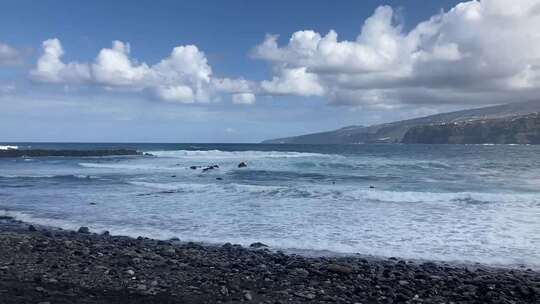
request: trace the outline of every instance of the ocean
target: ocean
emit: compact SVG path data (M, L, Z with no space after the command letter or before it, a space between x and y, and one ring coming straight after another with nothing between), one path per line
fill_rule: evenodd
M508 145L295 145L227 144L74 144L6 143L0 145L24 148L79 149L131 148L150 153L155 156L8 158L0 158L0 215L8 215L27 222L70 229L86 226L95 232L108 231L112 234L167 239L177 237L182 240L218 244L229 242L245 245L255 242L263 242L275 249L304 254L354 254L488 264L500 266L522 266L540 269L540 146ZM220 166L205 172L190 166ZM238 168L239 162L246 162L248 167Z

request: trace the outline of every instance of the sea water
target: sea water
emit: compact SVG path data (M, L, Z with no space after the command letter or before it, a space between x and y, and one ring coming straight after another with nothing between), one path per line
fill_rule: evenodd
M324 252L469 262L540 268L540 146L478 145L270 145L248 144L61 144L7 143L2 145L23 148L79 149L134 148L155 156L8 158L0 159L0 215L9 215L28 222L70 229L86 226L96 232L107 230L114 234L165 239L177 237L182 240L221 244L227 242L245 245L258 241L279 249L301 252ZM220 165L216 169L205 171L190 166ZM239 162L247 162L247 168L238 168Z

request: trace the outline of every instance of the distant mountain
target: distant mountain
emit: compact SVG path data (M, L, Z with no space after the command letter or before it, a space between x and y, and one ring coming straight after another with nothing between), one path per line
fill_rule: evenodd
M458 111L438 114L424 117L394 122L368 126L351 126L342 128L337 130L291 137L266 140L261 143L319 144L340 144L373 143L398 143L402 142L405 135L411 128L419 126L436 125L468 122L480 120L497 119L506 118L540 112L540 101L525 102Z

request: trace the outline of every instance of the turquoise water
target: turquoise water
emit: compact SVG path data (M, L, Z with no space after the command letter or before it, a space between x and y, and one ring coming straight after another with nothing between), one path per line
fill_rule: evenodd
M540 146L480 145L269 145L247 144L65 144L7 143L2 145L36 148L86 149L128 147L151 153L156 157L131 156L127 157L80 158L55 157L47 158L0 159L0 214L6 213L26 221L72 229L86 225L96 232L107 230L114 234L168 238L216 243L230 242L244 244L260 241L276 248L312 251L325 250L338 253L358 253L382 256L474 262L502 265L523 265L540 269ZM204 172L188 167L218 164L220 168ZM247 161L248 168L238 168L237 163Z

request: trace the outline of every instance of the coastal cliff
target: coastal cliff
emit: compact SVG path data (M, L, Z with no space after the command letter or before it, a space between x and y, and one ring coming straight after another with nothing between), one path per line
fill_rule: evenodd
M524 116L540 112L540 101L530 101L517 103L495 106L437 114L423 117L399 121L367 126L351 126L331 131L267 140L261 143L268 144L349 144L372 143L399 143L404 142L409 143L424 142L420 140L414 140L414 136L423 130L429 133L436 126L447 126L441 129L446 130L457 123L460 127L473 121L478 122L503 119L499 126L503 128L488 127L491 131L488 139L495 137L501 137L504 142L514 143L511 139L506 139L506 134L513 134L514 130L506 130L504 122L519 116ZM454 143L484 143L474 141L474 138L482 138L486 136L468 135L463 137L470 142L456 139ZM515 143L536 143L530 139L516 139ZM409 138L405 141L405 136L411 129L415 130L408 134ZM465 132L474 131L468 127ZM444 136L447 131L439 131ZM428 142L436 142L435 137ZM531 128L527 124L524 128ZM443 137L442 143L446 143ZM497 135L497 131L502 132Z
M540 113L531 113L533 114L498 119L476 120L464 122L421 125L410 128L404 135L402 142L409 144L505 144L540 144Z

